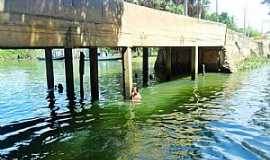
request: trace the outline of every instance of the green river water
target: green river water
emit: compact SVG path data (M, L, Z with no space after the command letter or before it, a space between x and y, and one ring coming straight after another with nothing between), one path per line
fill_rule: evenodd
M85 81L84 85L86 98L84 104L76 103L76 106L70 106L66 99L65 93L61 94L55 92L56 104L50 109L46 100L46 86L45 63L36 61L19 61L17 62L0 62L0 69L0 159L61 159L125 160L129 159L155 160L162 159L166 160L185 159L248 159L252 160L261 159L270 159L270 65L249 71L232 74L209 73L205 76L199 76L198 81L191 81L189 77L160 84L152 80L150 87L141 89L143 99L141 103L134 104L123 100L122 92L121 62L99 62L100 93L101 101L95 104L90 104L89 62L86 62ZM55 82L65 84L64 69L64 62L54 62ZM74 61L75 89L78 102L79 100L79 82L78 63ZM133 64L133 71L140 75L142 71L142 63L137 60ZM141 75L135 81L141 87ZM153 71L153 61L151 61L151 74Z

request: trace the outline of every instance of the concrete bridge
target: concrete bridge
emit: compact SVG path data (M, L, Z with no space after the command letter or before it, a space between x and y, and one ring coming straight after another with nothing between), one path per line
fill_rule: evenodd
M253 43L251 39L246 40L243 36L234 33L228 30L226 25L197 19L152 9L127 3L120 0L19 0L0 0L0 48L37 48L45 49L48 87L50 89L54 87L52 52L52 48L64 48L67 90L69 99L74 96L74 86L72 58L72 48L90 48L91 70L90 68L92 100L97 100L99 96L97 47L113 47L122 48L123 62L124 92L126 97L129 97L133 82L132 80L131 47L143 47L143 63L144 84L147 85L148 77L148 48L158 47L165 48L165 69L169 74L172 70L173 53L174 48L183 49L190 55L187 59L192 77L195 79L198 73L200 52L214 48L214 53L217 54L226 46L234 48L243 43L248 44ZM257 43L253 42L257 50ZM240 42L236 44L235 39ZM215 56L208 55L210 58Z

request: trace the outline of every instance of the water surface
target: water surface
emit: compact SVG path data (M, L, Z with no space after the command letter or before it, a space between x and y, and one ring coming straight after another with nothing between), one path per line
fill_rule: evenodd
M56 103L54 107L49 108L46 99L45 66L43 62L35 62L22 61L0 63L0 79L1 83L0 96L0 157L8 159L14 158L25 159L99 159L103 160L120 159L164 159L168 160L175 159L270 159L270 97L270 65L250 71L233 74L218 74L210 73L194 82L189 77L165 83L153 85L142 90L143 101L139 104L133 104L129 102L124 102L121 93L122 89L121 62L99 62L100 78L101 102L93 105L89 104L90 99L89 68L86 66L85 83L85 106L78 103L74 106L70 106L64 94L55 93ZM54 62L56 83L64 83L64 62ZM78 63L74 62L75 88L76 94L79 98ZM133 63L135 72L141 75L141 62ZM141 85L141 77L134 81Z

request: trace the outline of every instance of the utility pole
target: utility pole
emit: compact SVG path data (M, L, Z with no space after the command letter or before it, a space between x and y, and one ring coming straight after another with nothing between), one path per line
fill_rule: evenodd
M247 15L247 9L249 5L248 6L249 0L246 0L244 6L244 35L247 36L247 30L248 26L247 28L247 21L248 23L247 18L248 20Z
M219 6L218 0L216 0L216 21L218 22L219 21L218 14L218 4Z
M244 9L244 34L246 37L246 6Z
M198 19L201 19L202 5L202 4L201 0L197 0L197 9Z
M187 16L188 16L188 9L189 5L188 7L189 1L190 0L184 0L184 15Z

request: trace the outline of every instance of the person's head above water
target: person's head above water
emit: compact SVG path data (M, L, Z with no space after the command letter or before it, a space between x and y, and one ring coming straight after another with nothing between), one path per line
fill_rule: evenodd
M137 102L141 100L142 98L139 92L139 88L137 87L133 87L132 90L131 97L132 101L137 101Z
M62 84L60 82L58 85L58 91L59 93L63 93L63 89L64 89Z
M137 87L133 87L131 92L133 93L137 92L138 94L139 90Z

